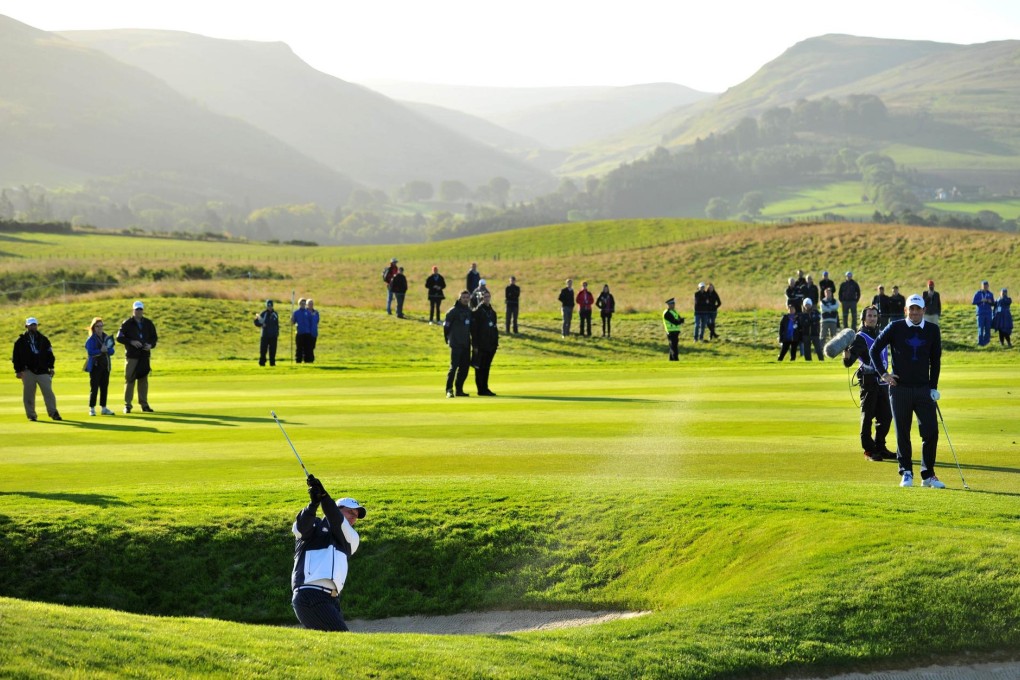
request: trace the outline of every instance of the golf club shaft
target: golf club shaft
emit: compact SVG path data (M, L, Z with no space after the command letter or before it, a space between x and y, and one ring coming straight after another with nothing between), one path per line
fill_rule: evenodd
M969 489L962 472L962 467L961 467L950 438L937 400L935 403L938 415L948 442L959 472L964 488Z
M270 413L278 425L302 468L307 478L310 474L305 467L301 458L286 432L283 426L274 411L271 411Z

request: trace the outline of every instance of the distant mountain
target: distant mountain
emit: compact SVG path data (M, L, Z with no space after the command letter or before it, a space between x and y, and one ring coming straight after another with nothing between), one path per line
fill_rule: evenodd
M101 52L0 16L0 185L74 185L102 181L109 199L126 202L137 191L170 200L196 202L215 200L256 206L279 202L321 201L325 206L344 202L354 184L349 178L301 154L265 132L243 122L210 112L148 73L118 61Z
M419 114L378 93L317 71L298 58L285 44L221 40L180 32L145 30L112 30L108 31L74 31L61 34L75 42L92 47L161 78L174 89L221 114L240 118L270 133L318 161L363 182L387 189L414 180L459 180L471 186L486 184L494 177L503 176L514 186L537 192L554 182L547 173Z
M453 86L392 81L368 81L366 85L391 97L403 101L425 103L465 112L488 120L511 131L537 140L547 147L555 149L568 149L577 145L614 135L623 131L654 120L666 112L713 96L684 86L670 83L645 84L622 87L568 87L512 88Z

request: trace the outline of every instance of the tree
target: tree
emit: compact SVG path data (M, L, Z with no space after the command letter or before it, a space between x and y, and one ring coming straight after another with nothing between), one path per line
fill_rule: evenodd
M707 217L711 219L720 220L725 219L732 211L729 201L721 197L712 197L708 202L705 212Z
M759 216L765 205L764 194L760 191L752 191L745 193L737 208L739 212L747 213L752 216Z
M464 200L470 196L470 190L464 183L458 180L444 180L440 183L439 190L439 200L446 202L456 202Z
M511 184L505 177L493 177L489 182L488 185L492 192L493 192L494 200L500 204L504 204L508 201Z
M434 190L433 186L430 182L422 180L406 182L398 191L399 200L410 201L426 201L431 199L434 195Z

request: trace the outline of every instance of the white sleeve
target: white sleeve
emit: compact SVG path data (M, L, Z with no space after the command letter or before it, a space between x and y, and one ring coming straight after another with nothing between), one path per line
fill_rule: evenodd
M357 550L360 543L360 538L357 532L345 517L341 525L341 529L345 538L350 546L352 556Z

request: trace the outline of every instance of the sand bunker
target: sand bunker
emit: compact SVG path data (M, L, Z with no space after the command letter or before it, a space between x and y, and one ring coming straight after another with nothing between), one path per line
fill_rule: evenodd
M833 676L828 676L826 680L1014 680L1020 677L1020 663L1007 662L1001 663L975 664L956 666L933 666L918 669L897 671L880 671L865 673L852 673Z
M398 617L376 620L356 620L348 621L349 630L356 633L407 633L440 634L504 634L585 626L641 616L650 612L588 611L576 610L542 611L524 610L467 613L445 616L420 616Z

